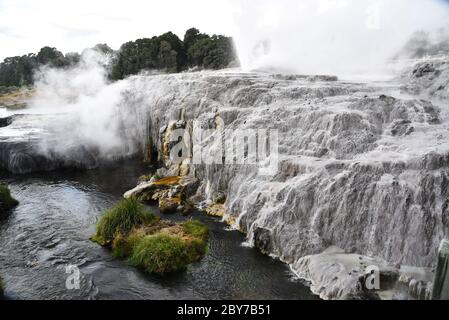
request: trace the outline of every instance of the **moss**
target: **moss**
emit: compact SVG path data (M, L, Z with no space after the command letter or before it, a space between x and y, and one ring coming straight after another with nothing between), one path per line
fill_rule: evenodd
M126 235L134 228L144 225L155 223L159 219L149 212L145 211L142 205L137 200L130 198L132 199L124 199L115 206L104 213L97 225L97 230L96 235L91 239L94 241L102 245L110 244L114 239L117 234Z
M5 211L11 209L19 204L19 202L11 196L10 191L7 186L1 185L0 186L0 212L5 209Z
M157 234L144 237L135 247L130 258L130 262L135 266L143 268L146 272L151 273L163 274L173 272L184 270L191 261L189 256L187 243L180 238L179 237L163 233L157 233Z

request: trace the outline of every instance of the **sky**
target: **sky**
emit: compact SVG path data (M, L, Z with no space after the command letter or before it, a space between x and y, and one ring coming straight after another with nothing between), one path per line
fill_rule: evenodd
M203 32L230 35L235 31L233 20L237 9L233 4L235 0L191 0L187 1L183 0L82 0L61 1L55 0L0 0L0 61L8 56L19 55L31 52L36 52L42 47L47 45L55 47L64 52L79 52L98 43L106 43L114 49L117 49L125 42L144 37L149 37L171 31L175 33L182 38L187 29L194 26Z
M145 37L151 37L169 31L176 33L181 39L188 28L195 27L208 34L224 34L234 37L242 66L248 69L271 65L280 68L288 67L293 70L307 72L333 72L336 65L346 69L347 64L365 65L388 58L405 43L416 29L432 29L449 26L449 0L125 0L0 0L0 62L6 57L36 52L43 46L55 47L64 53L71 52L80 52L99 43L106 43L115 50L123 43Z

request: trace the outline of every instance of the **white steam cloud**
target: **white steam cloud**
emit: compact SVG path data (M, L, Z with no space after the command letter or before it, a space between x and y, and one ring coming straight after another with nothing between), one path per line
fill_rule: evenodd
M243 69L249 70L258 69L274 69L281 71L314 74L334 74L341 75L368 74L372 75L385 71L386 62L393 57L404 45L414 32L419 30L430 31L449 27L449 3L442 0L281 0L277 1L265 0L239 2L240 9L236 17L239 28L235 35L236 44Z
M36 96L29 102L32 113L56 114L57 116L46 120L45 126L52 134L41 143L42 151L47 154L56 152L60 155L68 155L77 151L81 147L90 152L94 150L96 157L105 159L113 157L130 155L136 151L132 140L133 130L132 126L123 130L124 117L134 113L121 111L124 93L128 84L127 80L111 83L107 79L107 71L105 67L110 57L94 50L90 49L83 52L80 63L75 67L68 69L58 69L47 67L40 70L36 75Z

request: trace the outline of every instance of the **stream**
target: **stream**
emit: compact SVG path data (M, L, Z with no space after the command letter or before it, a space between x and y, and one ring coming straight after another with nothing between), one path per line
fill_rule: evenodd
M123 260L113 258L109 250L101 247L89 240L95 231L95 224L102 212L120 200L124 192L134 187L140 175L150 170L133 161L129 161L116 166L86 171L57 171L24 175L1 175L0 182L9 184L13 196L20 201L20 205L0 220L0 273L6 285L5 295L9 299L284 299L294 300L317 299L305 284L296 279L285 264L261 254L257 250L244 246L245 237L237 231L231 231L218 219L196 212L189 216L200 220L207 224L210 230L209 253L200 261L193 264L184 272L163 277L148 275L129 265ZM81 275L80 289L67 290L66 281L69 274L66 268L71 265L78 266ZM164 216L173 220L187 219L179 215ZM149 207L158 215L157 208Z

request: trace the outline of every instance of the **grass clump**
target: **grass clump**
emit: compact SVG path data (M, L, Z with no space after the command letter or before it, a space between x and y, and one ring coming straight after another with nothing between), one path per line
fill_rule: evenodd
M127 199L122 201L103 215L97 225L97 231L92 240L102 245L111 245L113 257L122 258L127 258L131 264L142 269L148 273L163 274L184 270L190 264L201 259L207 252L209 232L207 226L198 221L190 220L183 223L177 223L167 220L163 220L143 210L142 206L134 199Z
M132 231L127 235L118 234L114 239L112 243L112 253L115 257L120 258L125 258L131 255L134 248L137 244L141 240L146 236L146 231L143 227Z
M191 236L202 240L207 241L209 233L209 231L206 225L197 220L192 220L192 219L183 223L182 226L185 232L186 233Z
M195 220L188 220L182 224L183 231L188 235L187 240L190 246L189 255L191 260L194 261L198 260L207 253L208 247L209 230L207 226L199 221Z
M209 232L207 226L200 222L195 220L190 220L181 224L162 229L156 233L145 237L140 240L134 248L129 260L132 264L141 268L150 273L162 274L175 272L183 270L190 264L201 259L207 252Z
M124 199L118 203L115 207L106 211L99 221L97 225L96 235L91 239L94 241L102 245L106 245L111 243L117 235L126 236L132 229L143 225L155 223L158 219L156 216L149 212L144 210L143 206L135 199Z
M18 201L11 196L10 191L7 186L1 185L0 186L0 212L3 211L9 210L18 205L19 203Z
M163 233L158 233L158 234L146 236L136 245L130 257L130 262L134 265L143 268L146 272L151 273L164 274L184 270L191 262L188 255L188 244L179 237Z

